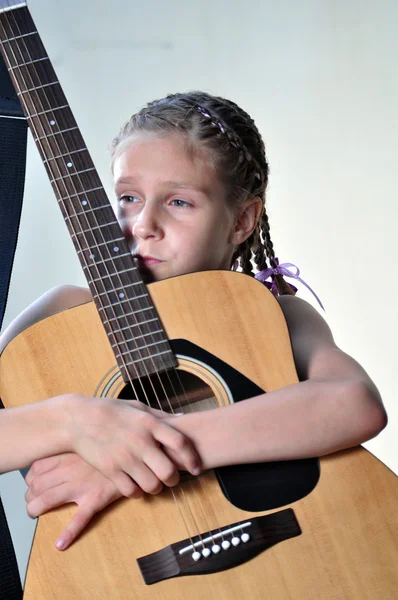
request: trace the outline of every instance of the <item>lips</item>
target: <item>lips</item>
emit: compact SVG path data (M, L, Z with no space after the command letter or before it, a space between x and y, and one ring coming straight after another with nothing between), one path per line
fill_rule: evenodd
M157 264L158 264L165 261L162 261L162 260L152 256L143 256L138 254L134 256L138 261L141 265L145 265L145 266Z
M156 264L163 262L163 261L160 260L153 257L142 257L142 259L145 265L149 265Z

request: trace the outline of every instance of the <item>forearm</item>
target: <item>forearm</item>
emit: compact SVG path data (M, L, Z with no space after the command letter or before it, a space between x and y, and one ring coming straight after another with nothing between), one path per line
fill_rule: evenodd
M225 465L255 462L285 460L325 455L343 448L355 446L377 434L385 425L385 414L380 403L367 392L366 388L357 382L339 381L318 381L312 380L296 384L219 409L186 415L173 422L174 426L191 439L198 451L204 469Z
M0 410L0 473L22 468L29 466L38 459L70 450L67 429L65 425L66 410L64 397L59 397L16 408Z

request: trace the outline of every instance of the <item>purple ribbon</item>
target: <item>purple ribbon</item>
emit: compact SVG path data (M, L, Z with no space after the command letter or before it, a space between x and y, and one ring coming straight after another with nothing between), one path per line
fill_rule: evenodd
M275 258L275 261L278 267L274 268L270 267L259 272L254 277L261 282L269 286L269 282L266 282L267 279L275 275L279 275L287 277L293 278L301 282L313 295L316 299L323 310L326 311L322 303L317 295L311 287L299 276L300 272L299 268L295 265L291 263L287 263L279 264L278 258ZM295 270L295 272L290 271L287 267L293 267Z

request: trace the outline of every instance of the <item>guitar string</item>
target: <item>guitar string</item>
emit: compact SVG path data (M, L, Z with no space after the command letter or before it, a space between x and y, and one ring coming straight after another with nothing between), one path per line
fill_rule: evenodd
M198 535L200 539L202 539L197 525L196 520L193 514L190 506L188 501L187 505L193 521L198 532L197 536ZM150 382L155 396L158 401L158 404L160 408L162 408L161 404L157 395L156 390L155 390L151 379L147 371L147 376ZM54 131L50 130L54 140L59 152L58 153L63 155L63 153L61 153L60 148L55 138L55 136ZM147 400L148 405L151 406L151 405L145 391L145 389L143 385L139 376L138 377L140 383ZM157 374L163 388L163 390L168 401L171 412L173 412L173 410L170 404L169 400L165 391L161 380L159 374ZM188 536L191 539L190 533L188 528L186 524L185 518L181 510L180 511L181 515L184 521L185 526L187 530ZM177 504L179 509L180 509L180 507L177 499L175 496L174 490L171 489L172 494L174 498L175 503ZM31 58L30 54L25 42L24 38L22 38L24 43L25 49L29 58ZM71 173L67 172L72 185L75 191L77 191L72 179L71 178ZM39 122L42 128L45 135L45 137L49 137L46 133L40 118L39 117ZM19 29L18 23L17 23L14 15L12 14L13 18L18 30L19 34L21 34L21 31ZM133 390L136 395L137 396L138 396L136 392L133 384L128 373L129 380ZM29 70L27 70L27 71L32 82L32 87L37 87L34 83L30 73L29 74ZM50 105L46 92L44 90L44 95L48 104ZM56 165L58 167L59 173L62 177L62 174L59 168L57 162ZM183 494L185 500L185 494L183 489L181 486L181 490ZM36 67L33 67L36 72L36 75L39 79ZM83 187L80 176L78 176L79 181L82 186ZM26 83L23 76L21 71L21 76L24 81L24 82L26 86ZM94 214L95 221L96 221L98 225L98 222L96 218L96 215ZM18 65L18 61L16 60L15 55L14 54L14 59L15 59L17 65ZM62 137L64 142L65 142L64 137L61 133L61 137ZM34 105L33 99L31 97L32 104ZM21 55L22 61L24 60L21 52ZM105 241L103 234L101 238ZM119 280L121 284L122 282L119 276ZM123 357L123 355L122 354L121 357L124 363ZM73 230L73 225L71 222L71 226ZM11 46L12 53L15 54L14 53ZM5 17L7 21L8 20L6 15ZM38 95L41 104L40 96ZM44 108L43 104L41 108ZM51 171L51 169L49 164L49 168ZM135 314L134 316L137 322L137 320L135 316ZM141 332L140 326L139 328L140 332ZM109 275L109 271L107 270L107 271ZM100 302L102 301L99 298ZM113 313L116 316L113 310ZM58 185L57 183L57 187L58 189ZM78 242L78 238L76 238L77 240ZM97 266L97 270L98 272L98 268ZM124 334L122 334L123 336L124 338ZM145 368L145 364L144 362L144 366ZM67 147L66 143L65 146ZM134 342L136 343L135 339ZM87 224L89 224L88 221ZM33 118L32 121L33 123ZM83 235L84 237L84 232ZM109 295L108 298L109 300ZM192 487L192 482L191 485ZM101 233L102 234L102 230ZM113 305L112 308L113 309Z
M183 513L180 506L177 498L176 497L173 489L169 488L172 493L174 500L174 501L177 506L182 518L187 533L192 545L193 545L193 541L188 527ZM7 14L5 11L3 14L6 21L12 32L13 30L8 19ZM6 53L3 42L1 42L1 43L3 47L4 55L5 55L10 67L11 67L11 64ZM18 65L18 61L16 59L11 43L9 44L12 54L14 55L14 59L17 66ZM33 128L38 138L36 127L32 118L31 117L32 126L32 130ZM126 371L128 375L129 381L134 391L136 394L135 390L134 385L131 380L128 372L126 369ZM146 397L146 394L145 389L138 374L137 375L144 393ZM40 118L38 120L42 127L44 133L46 137L49 137L46 133ZM26 85L25 79L22 73L20 68L18 67L19 69L22 80L23 80L26 87L28 89ZM58 184L54 182L55 183L62 202L63 202L62 198L62 194L60 192ZM14 15L11 15L14 17L14 21L19 31L19 35L21 33L20 31ZM37 86L35 86L32 78L30 75L29 71L27 71L32 82L33 87L37 87ZM43 154L45 155L41 142L41 140L37 140L42 149ZM25 103L23 98L21 96L20 100L21 99L25 105L27 111L29 114L29 111ZM15 79L17 90L19 86L18 82L15 76L14 80ZM61 150L60 149L55 139L54 133L53 135L55 143L59 150ZM35 106L35 102L34 102L32 97L31 96L31 101L33 106ZM76 238L77 242L81 249L80 243L77 237ZM29 56L29 52L25 43L25 48ZM73 187L74 187L75 191L77 191L72 180L71 181ZM8 37L4 29L4 27L2 27L5 34L6 38ZM124 363L124 358L122 353L121 358ZM48 99L46 93L44 92L47 101L48 103ZM62 177L62 174L58 166L59 173ZM39 101L40 99L40 104L42 104L39 95L38 94ZM147 398L148 404L150 407L150 403L148 399ZM49 164L48 167L50 171L51 169L50 165ZM71 221L71 227L73 230L73 225ZM100 274L97 266L97 270L99 276ZM99 302L102 303L101 299L99 297ZM8 11L12 13L13 13L13 10ZM22 52L21 54L21 58L23 59ZM48 148L51 148L50 144ZM64 154L60 152L60 154L64 155ZM113 312L116 318L116 314ZM8 3L7 1L7 5L9 6ZM43 110L44 106L42 105ZM59 165L56 162L57 166ZM37 76L37 72L36 70L36 74ZM42 87L43 86L39 86L38 87ZM67 193L68 197L69 193ZM84 253L82 253L83 255L84 257ZM116 339L115 337L115 341L117 341ZM136 396L138 397L137 393ZM22 94L19 95L22 96ZM94 287L96 287L95 284ZM25 38L20 38L23 39ZM10 74L11 76L11 71ZM51 107L50 103L49 104ZM40 111L35 111L38 112ZM81 179L80 182L81 184ZM87 262L86 265L87 267ZM113 309L113 305L112 308Z
M197 525L195 517L193 515L189 502L186 501L185 493L183 487L184 486L180 486L180 489L184 497L185 502L188 506L191 513L191 516L195 524L197 530L199 533L199 528ZM173 414L173 409L171 405L159 373L157 373L157 375L164 393L164 395L168 402L170 410ZM202 511L203 516L206 524L206 528L207 528L210 535L213 538L212 534L211 534L209 525L208 524L206 515L203 506L201 502L199 502L199 505ZM179 375L178 370L174 369L175 372L184 395L185 395L186 400L188 400L186 392ZM158 402L160 409L162 409L162 405L157 395L156 389L155 391L150 375L149 376L147 372L147 376L151 384L154 393ZM168 378L173 391L174 397L178 398L177 394L167 369L165 369L166 374ZM147 400L149 407L150 403L146 395L146 392L142 383L140 377L138 377L142 387ZM197 494L196 493L193 487L192 480L190 480L190 485L193 495ZM76 191L77 191L71 178L73 174L68 172L67 177L68 175L75 190ZM202 481L200 477L198 477L201 488L204 493L204 489ZM134 386L129 376L130 383L134 392L137 396ZM51 130L54 140L59 150L60 151L60 149L57 143L56 142L54 132ZM44 135L45 134L46 135L45 129L44 128L41 122L41 120L39 117L39 121L42 127ZM19 33L21 33L20 31L14 15L12 15L19 31ZM24 43L25 49L29 56L29 52L25 42ZM44 94L48 103L49 104L46 92L44 90ZM59 174L62 176L61 170L60 172L57 162L56 164L58 168L59 172ZM222 539L224 539L222 532L219 526L217 528L221 531ZM181 410L182 408L180 400L178 401L180 408ZM38 75L37 70L35 66L33 67L36 72L37 77ZM37 87L34 84L33 79L31 78L33 86L33 87ZM81 179L79 175L78 178L81 184ZM201 535L202 534L198 533L200 539L201 539ZM161 360L164 366L163 358L161 358ZM121 284L122 282L119 276L119 280ZM96 217L94 214L94 217L97 223ZM16 59L16 64L18 64L18 62ZM123 354L121 357L123 361ZM31 77L29 71L28 72L30 77ZM24 80L22 73L21 74L21 75ZM44 108L43 104L41 108ZM104 239L103 235L102 235L102 239ZM140 332L141 332L140 326L139 328ZM63 135L61 133L62 137L63 139ZM213 511L213 516L214 514L214 509ZM22 52L21 54L21 58L22 56ZM78 242L78 238L76 238L77 240ZM39 95L38 98L40 99ZM62 154L64 153L59 152ZM134 342L136 343L135 339ZM32 102L33 104L33 99ZM33 118L32 121L33 123ZM97 270L98 272L98 267ZM108 298L109 300L109 295ZM123 336L124 338L124 333ZM101 233L102 234L102 230Z
M207 522L206 516L204 511L203 508L202 504L200 504L204 518L205 518L206 526L209 529ZM176 393L174 387L170 378L169 374L167 372L167 375L169 379L169 381L173 389L174 394L176 397ZM176 371L180 384L186 397L185 389L183 387L177 371ZM164 389L163 385L162 385L164 393L167 399L169 399L168 398ZM185 498L185 494L183 488L181 488L182 493L183 492ZM201 481L200 480L200 484L203 490L203 485ZM192 482L190 481L191 488L193 489ZM169 405L172 411L172 406L171 408L170 403L169 401ZM45 132L43 126L42 126L43 130L44 134ZM40 124L43 125L42 124L39 118L39 120ZM181 409L181 404L179 401L180 407ZM25 47L27 51L26 43L25 46ZM46 96L47 102L48 100ZM132 386L133 388L134 390L134 386ZM33 79L32 82L33 84Z

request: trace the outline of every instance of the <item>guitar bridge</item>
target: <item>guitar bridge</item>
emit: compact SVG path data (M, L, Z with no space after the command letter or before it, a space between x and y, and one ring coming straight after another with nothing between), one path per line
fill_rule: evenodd
M275 513L232 524L222 529L216 529L170 545L158 551L140 558L137 561L145 582L148 585L170 578L189 575L198 575L216 572L234 567L247 561L276 544L301 534L301 530L293 510L289 508Z

